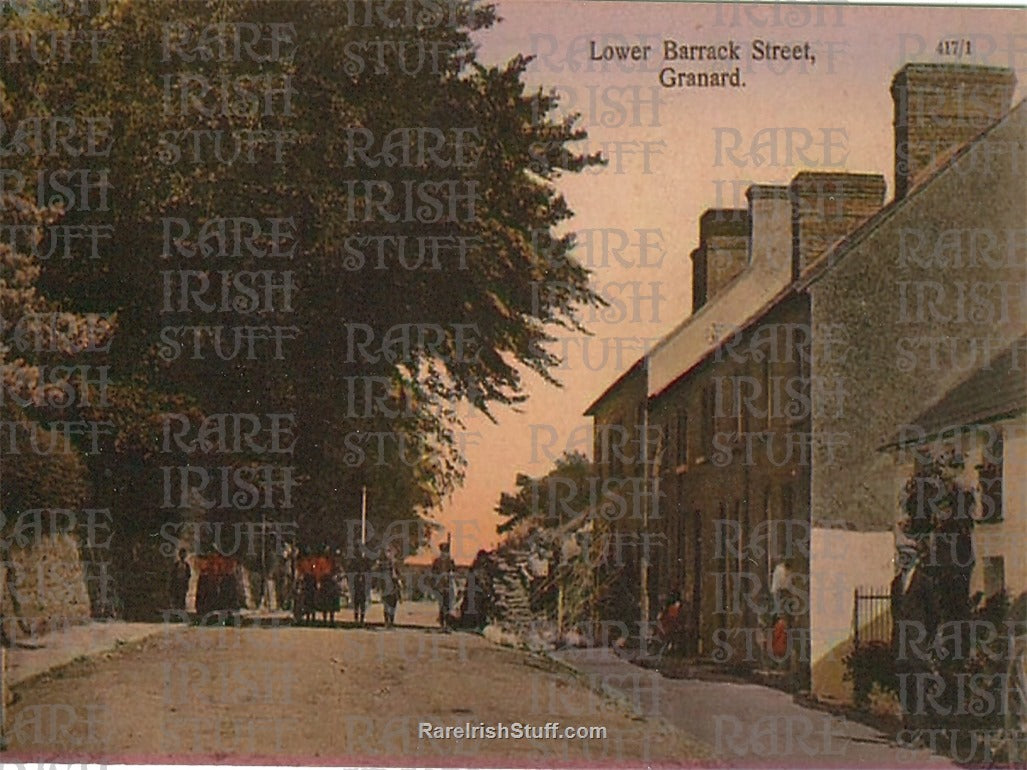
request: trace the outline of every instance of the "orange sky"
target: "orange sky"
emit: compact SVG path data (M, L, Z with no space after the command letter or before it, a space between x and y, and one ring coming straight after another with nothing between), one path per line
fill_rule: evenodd
M566 364L555 373L565 386L560 390L526 374L530 400L517 411L497 407L498 424L469 413L463 438L469 463L466 483L436 516L452 535L454 557L462 564L497 541L494 509L501 491L513 490L516 473L542 476L565 448L591 453L591 420L581 412L653 342L688 315L691 301L690 252L697 244L697 221L706 208L744 205L744 191L750 182L786 184L799 170L814 168L883 173L892 191L892 106L889 87L894 72L907 62L957 61L935 53L940 39L970 40L970 54L959 61L1015 68L1019 82L1016 99L1021 99L1027 74L1027 29L1024 12L1014 9L758 5L722 6L713 4L499 0L500 24L479 36L481 61L498 64L519 53L540 55L527 71L530 86L556 87L582 116L590 150L604 149L611 165L562 179L558 185L577 214L568 227L578 231L595 231L592 250L579 248L578 259L593 269L593 286L611 301L622 297L623 305L585 319L594 336L565 335ZM701 62L663 62L664 38L690 44L740 43L744 89L664 89L658 85L658 71L665 66L696 70L717 68ZM747 61L749 46L754 38L782 44L810 42L816 63ZM591 40L604 44L652 44L651 60L622 63L589 62ZM628 239L619 263L602 244L605 227L607 247ZM759 138L767 139L759 165L749 151ZM639 229L646 232L648 264L641 264Z

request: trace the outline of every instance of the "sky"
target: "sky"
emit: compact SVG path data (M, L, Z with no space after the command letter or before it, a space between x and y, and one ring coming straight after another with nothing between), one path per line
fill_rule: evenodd
M592 286L612 304L607 310L582 315L593 336L562 333L556 347L566 361L554 374L564 387L550 386L531 373L524 375L529 400L517 409L495 408L496 424L476 413L466 413L462 440L468 464L465 483L434 516L449 535L457 563L470 562L477 550L497 543L495 507L502 491L513 491L518 472L542 477L565 449L591 454L591 420L582 413L642 353L689 315L691 303L691 251L697 246L699 217L707 208L745 207L744 191L750 183L785 184L800 170L827 170L884 173L890 199L893 193L892 77L906 62L956 62L1012 67L1018 79L1015 101L1022 99L1027 78L1027 14L1016 9L928 7L695 4L682 2L567 2L547 0L499 0L500 24L477 35L480 62L500 65L519 53L536 55L524 78L530 88L557 89L568 112L578 112L590 138L579 149L602 150L610 164L561 178L556 185L576 214L566 227L579 233L578 259L592 270ZM743 87L667 88L660 85L660 70L723 71L739 65ZM686 45L737 45L740 62L664 61L664 40ZM755 61L749 56L755 41L810 49L813 59ZM647 60L591 61L592 42L600 55L606 46L651 46Z

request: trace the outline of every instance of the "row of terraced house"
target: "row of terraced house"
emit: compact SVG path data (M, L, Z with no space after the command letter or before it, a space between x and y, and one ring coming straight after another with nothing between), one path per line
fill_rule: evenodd
M775 569L787 562L793 601L789 639L797 675L793 686L820 694L840 694L840 656L852 642L854 591L861 586L888 586L893 578L900 494L919 450L955 440L966 446L981 501L1002 511L974 529L974 589L1027 591L1027 378L1025 372L1027 317L1027 193L1024 102L1012 106L1016 78L1010 70L984 66L908 64L893 77L895 190L889 202L882 174L802 171L787 186L751 185L745 209L709 209L699 220L691 314L601 394L585 413L594 419L596 465L604 476L645 478L644 511L613 523L620 530L658 534L659 547L634 551L620 577L621 606L652 621L667 597L682 597L691 656L755 665ZM623 435L639 436L632 453L616 442Z

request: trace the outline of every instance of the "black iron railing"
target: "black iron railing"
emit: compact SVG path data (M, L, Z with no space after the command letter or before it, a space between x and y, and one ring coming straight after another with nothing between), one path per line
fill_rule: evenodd
M860 644L873 641L890 642L892 632L891 598L888 590L874 589L858 586L854 591L853 630L853 639L854 647L858 648Z

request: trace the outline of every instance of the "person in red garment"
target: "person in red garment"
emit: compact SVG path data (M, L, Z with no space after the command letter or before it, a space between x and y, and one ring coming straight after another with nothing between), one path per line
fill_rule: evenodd
M684 641L684 619L683 604L679 591L674 591L671 599L661 612L657 619L660 637L666 651L681 653L685 648Z

